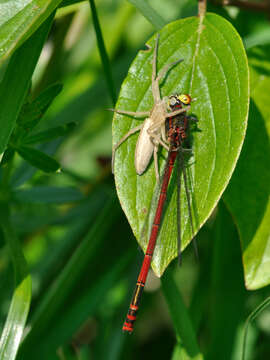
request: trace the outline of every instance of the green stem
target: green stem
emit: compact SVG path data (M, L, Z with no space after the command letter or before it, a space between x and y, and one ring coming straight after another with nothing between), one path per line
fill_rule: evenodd
M116 102L116 95L110 64L109 58L106 50L99 21L97 12L94 0L89 0L92 13L93 23L95 30L96 33L97 43L103 67L108 88L111 98L113 106Z
M200 17L204 17L205 13L206 13L207 5L207 0L198 0L198 13Z

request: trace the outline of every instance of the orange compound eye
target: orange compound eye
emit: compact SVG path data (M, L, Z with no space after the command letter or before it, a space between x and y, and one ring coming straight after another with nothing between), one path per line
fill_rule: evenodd
M188 105L190 104L192 100L190 96L191 95L186 94L182 94L178 96L178 98L183 104Z

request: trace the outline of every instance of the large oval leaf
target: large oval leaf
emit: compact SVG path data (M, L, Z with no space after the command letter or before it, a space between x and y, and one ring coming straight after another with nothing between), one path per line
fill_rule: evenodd
M247 59L240 37L230 23L215 14L208 14L205 18L190 17L167 25L160 33L157 68L161 69L165 64L183 58L183 62L173 68L161 85L162 97L175 93L188 93L198 100L192 104L191 112L198 118L200 131L193 134L193 151L194 157L192 163L188 168L193 218L196 232L208 218L223 192L231 176L240 152L246 130L249 96ZM148 240L148 236L144 230L147 222L155 181L153 161L142 176L136 175L134 167L134 153L137 135L133 135L117 150L115 162L115 178L118 195L123 209L140 244L145 252ZM151 61L153 55L152 51L140 51L131 66L127 77L123 83L116 108L134 111L144 111L152 108L153 102L151 91ZM170 261L177 256L176 201L176 185L173 190L171 181L169 201L159 234L152 264L155 273L160 276ZM140 120L116 114L113 123L113 142L115 143L127 132L139 124ZM186 201L183 194L182 209L182 230L183 248L187 246L192 236L189 224ZM160 168L164 167L164 156L160 156ZM155 36L149 40L149 45L153 48Z

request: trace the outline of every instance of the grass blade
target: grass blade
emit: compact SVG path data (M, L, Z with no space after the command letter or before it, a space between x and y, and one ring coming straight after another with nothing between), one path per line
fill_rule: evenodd
M243 339L242 356L242 360L245 360L246 356L246 348L247 342L248 328L250 323L270 304L270 297L269 297L263 301L248 317L245 324L244 331Z
M161 29L162 27L166 25L166 21L146 2L148 1L142 0L128 0L131 4L135 6L144 16L157 30Z

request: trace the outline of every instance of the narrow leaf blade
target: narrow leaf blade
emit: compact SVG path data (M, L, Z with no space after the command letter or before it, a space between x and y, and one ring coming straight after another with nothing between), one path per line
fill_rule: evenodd
M6 147L18 116L28 91L32 75L38 59L52 22L53 18L51 16L38 30L38 31L15 52L10 60L0 85L0 97L1 101L0 112L0 121L1 125L0 140L0 154L2 154Z
M48 129L49 130L42 131L35 134L29 136L23 139L22 138L22 143L26 145L35 144L39 144L54 140L55 139L59 137L64 136L74 129L76 125L75 123L68 123L68 124Z
M23 189L17 190L13 192L14 199L21 202L30 203L46 204L51 203L55 203L59 204L79 201L83 199L83 195L77 188L71 187L66 187L44 186L36 186L29 189Z
M33 166L46 172L55 172L60 169L60 164L54 159L48 155L36 149L24 146L22 146L15 150L19 153L22 158L23 158Z
M22 125L30 126L31 128L38 124L38 122L42 117L52 102L55 98L61 91L63 87L61 84L53 84L45 90L35 99L31 102L27 102L27 103L23 105L18 121L19 124Z

